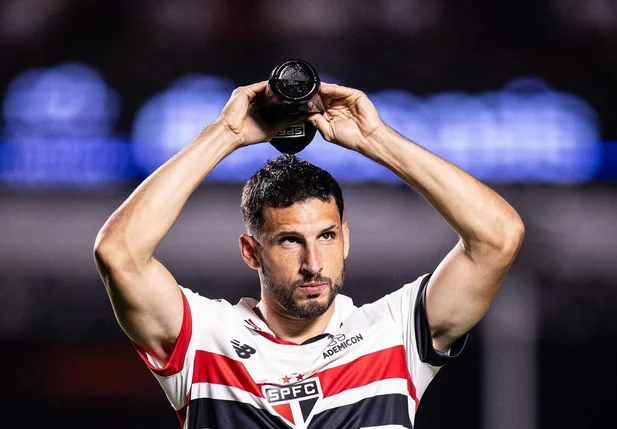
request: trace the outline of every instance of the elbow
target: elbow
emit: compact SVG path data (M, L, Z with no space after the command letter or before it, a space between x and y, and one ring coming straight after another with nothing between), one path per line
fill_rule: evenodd
M118 255L118 244L111 239L101 230L96 237L93 250L93 255L97 266L107 267L111 265L111 261L116 258L116 255Z
M519 215L514 213L506 218L500 219L493 228L486 230L481 234L476 235L472 240L462 240L462 244L466 252L475 259L490 260L496 262L501 266L509 266L516 257L522 245L525 234L525 227L523 222Z
M503 222L503 227L502 227L500 243L497 248L501 255L506 260L508 264L512 262L519 252L525 237L525 226L522 220L518 214L515 214L509 219Z
M106 265L105 262L109 260L110 257L113 253L110 242L99 232L95 240L93 251L94 261L99 265Z
M93 250L93 256L97 267L101 268L108 272L114 270L125 269L134 264L134 258L132 258L127 247L122 239L113 235L108 232L101 230L96 237Z

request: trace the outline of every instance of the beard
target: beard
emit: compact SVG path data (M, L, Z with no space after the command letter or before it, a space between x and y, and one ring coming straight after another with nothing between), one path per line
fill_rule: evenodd
M308 320L312 320L322 315L329 309L344 283L345 271L344 266L337 280L335 281L319 274L308 276L289 285L278 283L262 262L261 278L262 284L267 293L283 308L292 315L298 318ZM304 284L310 282L316 282L328 284L328 294L326 302L319 301L316 295L313 299L310 295L306 302L301 303L294 296L295 290Z

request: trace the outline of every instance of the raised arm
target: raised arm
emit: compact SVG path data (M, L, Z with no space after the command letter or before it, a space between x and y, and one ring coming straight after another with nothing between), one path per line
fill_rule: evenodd
M212 169L225 157L237 148L269 139L274 130L258 121L251 112L250 105L255 96L266 89L266 81L236 89L217 120L203 129L190 143L148 177L110 217L97 235L94 250L96 266L106 287L118 322L131 340L146 350L162 364L167 363L181 328L183 313L182 296L175 279L165 267L153 257L155 249L170 229L190 196Z
M460 239L452 250L437 267L429 282L426 297L426 306L434 347L444 352L459 338L477 324L487 311L522 243L524 232L523 222L515 210L498 194L462 170L401 136L382 122L375 108L365 94L360 91L335 85L322 84L321 94L327 108L324 114L312 114L310 120L318 128L326 140L357 151L390 169L410 186L422 194L459 235Z

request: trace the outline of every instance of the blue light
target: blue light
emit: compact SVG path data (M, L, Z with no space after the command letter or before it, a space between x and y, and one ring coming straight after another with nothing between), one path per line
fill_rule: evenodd
M3 107L3 111L9 138L16 139L35 137L52 138L102 136L108 136L113 129L119 110L119 100L117 94L106 84L95 70L83 64L71 63L48 69L39 69L29 70L20 75L9 85Z
M123 180L135 178L130 155L130 146L127 142L118 140L90 140L85 142L81 139L72 139L56 140L51 143L47 140L41 139L31 139L27 141L7 141L0 145L0 177L4 182L24 188L47 189L70 186L74 188L90 188L104 184L114 180Z
M196 74L181 76L167 89L149 99L138 112L134 121L130 142L120 140L113 134L120 107L118 95L104 81L95 69L83 64L69 63L50 68L28 70L15 78L8 86L3 104L5 142L0 144L0 181L14 185L45 186L86 186L146 176L185 146L203 127L217 118L235 86L231 80L219 76ZM599 142L599 117L590 105L575 95L557 91L541 80L529 76L508 82L502 90L475 94L452 92L421 97L403 90L391 88L369 94L384 121L404 136L459 166L482 180L509 183L532 182L572 183L589 180L597 176L609 177L614 161L603 159L614 154ZM384 167L354 152L326 142L318 135L298 156L328 169L343 182L377 181L398 183L399 179ZM266 142L238 150L222 161L207 178L213 181L244 181L268 159L280 154ZM341 83L334 77L322 73L323 81Z
M389 175L389 171L373 161L355 152L325 141L318 133L310 144L302 151L297 155L301 158L327 170L335 177L343 182L360 182L373 181L377 182L387 180Z
M406 137L466 170L481 180L497 182L574 182L588 180L593 177L601 161L597 115L587 103L573 95L557 92L541 80L533 78L520 78L507 84L503 90L478 94L451 92L422 97L397 89L386 89L369 95L384 121ZM216 119L228 98L234 84L220 77L192 75L180 78L171 88L147 101L136 119L133 135L136 158L148 174L172 156L194 137L204 125ZM343 182L399 182L398 178L386 168L356 153L327 142L318 134L310 145L299 153L300 157L327 169ZM259 144L235 152L217 166L207 179L217 181L244 181L268 159L279 154L270 145Z
M598 170L602 155L597 114L585 101L571 94L556 92L541 80L533 78L520 78L511 82L501 91L473 95L459 92L442 93L422 99L398 90L389 90L370 95L380 113L382 119L406 137L466 170L480 179L496 182L553 182L570 183L592 179Z
M15 78L8 87L3 106L6 141L0 148L0 180L17 186L44 187L59 185L89 186L102 184L110 180L131 177L129 154L127 144L114 139L113 130L119 111L119 98L94 69L86 65L68 62L52 68L28 70Z
M170 158L193 139L204 126L216 120L227 101L234 87L233 83L227 79L216 76L192 74L180 77L166 90L147 100L137 113L132 130L133 152L138 165L142 168L144 174L149 174ZM219 172L221 177L229 178L235 173L225 172L226 167L222 164L216 167L217 172L211 175L215 177ZM238 156L223 161L231 171Z

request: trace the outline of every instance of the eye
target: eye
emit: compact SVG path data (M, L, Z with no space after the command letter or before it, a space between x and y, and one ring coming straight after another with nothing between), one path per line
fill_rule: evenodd
M336 236L335 232L329 231L321 235L322 238L326 240L331 240L335 238Z
M280 243L283 244L287 244L291 243L294 244L299 242L299 241L298 237L292 236L285 236L280 239Z

